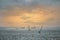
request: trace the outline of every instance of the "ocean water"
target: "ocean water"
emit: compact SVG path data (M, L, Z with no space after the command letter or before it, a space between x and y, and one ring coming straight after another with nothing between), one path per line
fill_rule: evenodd
M60 40L60 30L42 30L39 34L39 30L16 30L18 29L13 30L7 29L9 30L2 30L4 29L0 30L0 40Z

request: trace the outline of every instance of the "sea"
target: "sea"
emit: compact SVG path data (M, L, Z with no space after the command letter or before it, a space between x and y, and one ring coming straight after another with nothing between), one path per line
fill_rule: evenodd
M0 28L0 40L60 40L60 30L41 30L41 31L37 29L38 30L33 29L35 30L29 29L31 30L27 29L28 30L24 29L23 30L16 28L18 29L10 28Z

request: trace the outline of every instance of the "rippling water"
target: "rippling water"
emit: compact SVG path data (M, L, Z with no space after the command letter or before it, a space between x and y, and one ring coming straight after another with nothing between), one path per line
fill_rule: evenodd
M0 30L0 40L60 40L60 30L44 30L40 32L42 33L39 33L39 30L29 30L31 31L25 30L11 30L7 29L9 30Z

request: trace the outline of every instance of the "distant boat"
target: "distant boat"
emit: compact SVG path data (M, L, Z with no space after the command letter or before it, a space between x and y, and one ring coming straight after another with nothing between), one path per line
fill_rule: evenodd
M37 32L40 33L41 33L43 26L42 24L41 27L39 31Z
M28 26L28 31L31 31L30 26Z

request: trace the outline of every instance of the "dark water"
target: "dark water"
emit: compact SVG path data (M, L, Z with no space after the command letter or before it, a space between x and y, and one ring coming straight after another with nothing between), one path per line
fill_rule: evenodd
M9 30L0 30L0 40L60 40L60 30L44 30L40 32L42 33L39 33L39 30L29 30L31 31L25 30L11 30L7 29Z

